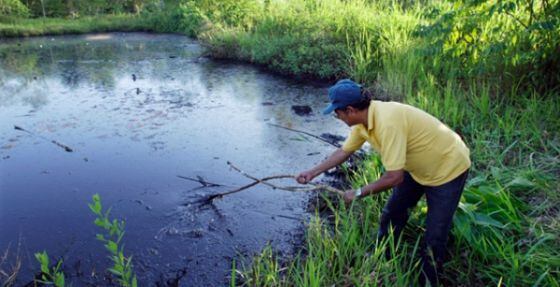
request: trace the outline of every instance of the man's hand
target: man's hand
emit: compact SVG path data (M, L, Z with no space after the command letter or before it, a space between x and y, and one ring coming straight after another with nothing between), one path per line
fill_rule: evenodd
M338 147L326 160L325 160L311 169L303 172L299 174L296 178L297 182L301 184L306 184L310 182L314 178L324 172L340 164L346 160L351 156L352 152L347 152Z
M346 204L350 204L354 200L356 196L355 195L355 190L350 190L346 191L343 197L344 200Z
M312 170L308 170L308 171L301 172L297 177L296 179L298 183L302 184L306 184L312 180L316 175L315 174Z

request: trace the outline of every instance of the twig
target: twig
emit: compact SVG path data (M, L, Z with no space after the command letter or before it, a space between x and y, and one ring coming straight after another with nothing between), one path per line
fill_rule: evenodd
M312 137L322 141L338 148L342 146L340 144L329 141L324 138L321 137L310 133L308 132L295 129L279 125L275 124L269 123L269 125L280 128L295 132L301 133Z
M48 141L62 148L67 152L73 152L73 149L68 146L61 143L55 140L52 140L45 137L39 134L34 133L23 128L19 126L15 125L14 124L14 129L17 130L19 130L27 133L33 136L35 136L47 141Z
M335 142L330 141L320 136L315 135L308 132L295 129L275 124L269 123L268 122L269 125L280 128L295 132L304 134L310 136L326 143L335 147L340 148L343 146ZM351 159L356 159L361 160L359 159L364 159L366 155L365 156L364 152L361 150L355 152L351 154Z
M4 265L8 259L11 245L11 243L9 243L7 248L1 258L0 263L0 278L2 286L13 286L14 283L18 275L21 268L21 259L19 254L21 242L18 240L18 246L15 255L15 265L9 266L10 269L4 270Z
M265 181L266 178L262 179L259 179L248 174L244 172L238 168L228 161L227 164L235 170L247 177L254 180L269 186L275 189L290 191L312 191L322 189L326 190L330 192L336 193L340 195L344 195L344 191L325 185L316 183L308 182L307 185L312 185L312 188L307 187L291 186L278 186ZM277 177L287 178L291 178L296 179L296 176L292 175L282 175Z
M248 174L237 167L232 163L228 161L227 163L230 167L244 176L248 178L253 180L253 182L230 191L215 194L207 196L201 199L194 202L203 205L212 203L213 199L220 198L224 196L242 191L254 186L260 183L264 184L274 189L276 189L293 192L307 192L319 190L325 190L329 192L335 193L342 196L344 195L344 191L326 185L308 182L307 185L311 185L313 187L305 186L280 186L273 184L267 181L278 179L285 179L287 178L296 179L296 176L292 175L275 175L262 178L258 178Z
M200 183L203 187L214 187L225 186L225 185L214 183L207 181L203 178L201 176L197 176L197 179L180 175L177 175L177 177L188 180Z
M266 183L266 181L274 179L289 178L287 177L291 178L294 176L288 175L277 175L279 176L274 176L266 177L261 179L257 179L253 182L233 190L222 193L214 194L207 197L198 201L199 202L209 202L216 198L219 198L229 194L236 193L249 188L256 185L260 183Z

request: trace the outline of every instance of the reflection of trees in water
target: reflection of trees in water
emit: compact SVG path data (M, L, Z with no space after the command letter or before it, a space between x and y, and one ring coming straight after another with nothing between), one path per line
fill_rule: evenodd
M28 84L39 77L54 77L59 76L62 84L72 89L77 88L82 84L91 84L96 86L101 85L106 87L110 87L114 86L114 74L115 70L122 62L115 56L120 52L112 46L103 45L95 47L86 43L78 43L74 45L64 44L51 44L51 42L44 41L30 43L7 45L0 47L0 64L2 72L8 76L26 79Z
M38 62L39 56L35 53L30 54L25 52L21 49L5 49L0 47L0 72L3 77L0 78L0 85L9 75L8 73L14 74L26 78L32 78L34 74L38 71Z
M244 65L237 63L215 62L208 62L200 65L199 74L200 84L206 86L207 90L216 94L220 94L226 97L230 97L240 101L252 104L260 104L263 98L263 83L259 80L265 75L259 75L257 69L248 65Z
M0 45L0 75L7 75L3 79L12 79L17 78L28 96L37 89L42 89L41 93L48 94L59 93L61 88L77 92L92 87L96 90L109 93L117 87L132 90L137 95L159 94L157 98L166 100L174 107L191 106L196 97L212 96L217 98L232 99L250 104L261 105L263 94L269 92L262 89L263 80L256 68L235 63L215 62L198 58L200 50L190 39L180 36L160 36L136 34L104 34L103 40L92 40L86 36L27 39L23 41ZM0 92L0 98L11 97Z
M140 36L122 34L110 34L103 41L95 40L90 41L86 38L79 36L75 38L62 37L50 38L46 37L21 41L16 41L0 45L0 73L6 74L6 77L21 77L29 80L42 76L60 77L61 82L64 86L74 89L84 85L88 85L109 90L115 87L116 79L123 77L131 77L131 73L141 74L156 80L164 80L169 77L169 67L177 56L190 57L198 53L197 49L183 48L192 41L185 37L178 36L174 37L165 36L157 37L149 36L144 39Z

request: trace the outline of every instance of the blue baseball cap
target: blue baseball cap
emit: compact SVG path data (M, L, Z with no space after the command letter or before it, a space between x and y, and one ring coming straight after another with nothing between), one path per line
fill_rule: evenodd
M329 88L328 93L329 99L331 103L323 110L323 114L327 115L331 113L337 109L342 109L352 104L360 102L362 98L361 90L362 86L353 81L349 79L341 79L336 84Z

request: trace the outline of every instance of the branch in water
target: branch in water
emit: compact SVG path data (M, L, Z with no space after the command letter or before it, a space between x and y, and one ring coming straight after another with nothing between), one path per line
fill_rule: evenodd
M228 161L227 164L233 169L249 179L253 180L253 182L230 191L215 194L207 196L195 202L202 204L203 205L212 203L212 200L218 198L245 190L256 185L260 183L264 184L274 189L276 189L293 192L307 192L321 190L325 190L329 192L335 193L341 196L344 196L344 191L334 188L330 186L316 183L307 183L307 186L281 186L273 184L267 181L278 179L284 179L289 178L294 179L297 177L293 175L275 175L262 178L258 178L247 173L243 171L237 167L232 163Z
M47 138L43 136L32 132L21 127L20 126L14 125L14 129L17 130L19 130L27 133L33 136L35 136L47 141L48 141L62 148L67 152L73 152L73 149L68 146L61 143L55 140L52 140Z
M204 187L216 187L225 186L225 185L214 183L207 181L203 178L202 177L197 175L196 178L197 179L180 175L177 175L177 177L188 180L192 181L197 182L203 186Z
M304 134L312 137L329 144L335 147L340 148L341 146L340 144L329 141L322 137L312 134L308 132L295 129L279 125L275 124L269 123L269 125L280 128L295 132Z

